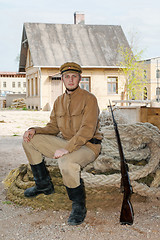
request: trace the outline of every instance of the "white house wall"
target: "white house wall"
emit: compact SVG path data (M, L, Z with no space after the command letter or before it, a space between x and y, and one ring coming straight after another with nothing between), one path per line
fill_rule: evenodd
M108 104L108 100L112 101L113 100L120 100L122 88L123 79L122 75L119 74L118 69L84 69L82 75L82 77L90 77L90 91L97 97L99 106L101 111L107 108ZM27 95L27 105L30 109L47 110L51 110L53 106L53 104L58 95L61 95L65 90L64 86L59 81L59 85L56 81L58 80L53 80L48 76L54 75L58 73L58 69L50 69L44 68L40 69L36 68L30 68L27 72L27 79L29 79L30 85L30 90L31 88L31 79L33 79L33 83L36 83L35 82L35 77L38 77L38 84L39 82L38 89L39 93L38 96L35 96L35 89L34 90L34 95L32 96ZM109 77L113 77L113 76L118 78L118 94L108 94L107 83L107 78ZM28 83L27 85L27 93L28 91Z
M91 93L92 93L97 97L98 101L99 107L101 111L107 108L109 99L111 101L116 99L120 100L122 88L122 82L123 84L122 77L118 71L118 69L93 69L91 70L84 70L82 76L87 77L87 76L91 78ZM107 81L108 77L113 77L118 77L118 94L108 94Z
M148 88L147 86L148 92L148 100L156 101L157 96L156 95L156 89L159 83L159 88L160 86L160 79L157 79L156 73L157 69L157 62L158 64L158 69L160 69L160 58L158 57L156 58L152 58L144 61L146 68L146 70L147 76L146 76L149 83Z
M3 96L3 92L10 93L14 93L18 94L22 93L26 93L26 89L25 85L24 85L26 81L25 77L25 73L23 77L21 77L15 76L18 74L10 73L12 74L8 73L4 73L3 75L3 72L1 77L0 75L0 90ZM15 87L12 86L13 81L15 83ZM3 84L3 83L5 82L6 86L5 88ZM19 82L21 86L19 88ZM13 76L10 76L11 75Z
M157 60L159 64L159 70L160 68L160 58L154 58L156 59L151 59L150 64L150 71L151 87L151 99L155 99L155 101L157 97L156 94L156 89L158 86L158 84L160 88L160 78L158 82L157 81L156 75L157 65Z
M39 69L37 68L28 68L26 72L26 103L28 108L31 109L35 109L40 110L40 104L41 106L40 101L40 76ZM36 96L36 92L35 83L37 77L38 87L37 85L38 91ZM31 85L32 80L33 78L33 95L32 92L32 83Z
M113 68L107 69L108 68L91 69L87 68L83 70L82 77L90 77L91 82L90 83L90 91L97 97L99 106L101 111L107 108L108 104L108 100L112 101L113 100L121 100L121 95L123 91L125 81L123 76L117 68ZM27 69L27 75L29 79L33 78L38 77L38 86L39 96L31 96L27 98L27 103L30 108L33 109L51 110L54 102L57 96L63 93L65 89L63 85L57 84L56 80L51 80L50 76L57 74L59 71L59 69L47 68L37 68L33 67ZM157 80L156 76L157 64L157 58L155 59L151 59L146 62L147 78L149 82L148 89L148 100L156 101L156 94ZM118 77L118 93L112 94L108 94L107 81L107 77ZM160 58L158 58L159 62L160 65Z

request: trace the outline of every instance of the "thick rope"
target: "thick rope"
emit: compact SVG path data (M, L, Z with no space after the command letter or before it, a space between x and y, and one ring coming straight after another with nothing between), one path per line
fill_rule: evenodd
M160 133L159 129L151 124L147 123L126 124L126 121L125 124L119 124L118 122L118 127L123 148L125 158L129 167L129 175L132 187L134 192L144 196L160 197ZM101 153L97 159L92 163L86 166L82 171L81 176L84 180L86 186L89 187L114 186L120 188L121 182L120 164L120 160L116 137L114 129L112 125L111 116L107 116L107 122L105 116L104 114L101 124L101 130L104 137L102 143L102 148ZM35 183L29 179L31 179L31 171L27 166L21 166L21 167L10 172L10 173L4 181L5 185L11 188L10 192L15 196L22 196L25 189ZM47 166L51 166L50 171L55 173L53 174L54 182L57 178L57 168L54 167L57 166L57 160L49 159L47 158L45 159ZM143 183L139 183L136 181L140 181L144 178L149 177L150 174L152 181L149 186Z
M96 175L86 172L82 172L82 176L84 179L87 185L93 186L96 187L106 185L115 185L120 184L121 178L121 174L115 174L109 175L107 176L102 174L98 175ZM139 171L134 171L130 173L129 174L130 179L131 181L148 176L148 174L152 173L154 169L158 166L159 163L160 149L159 147L158 150L155 143L151 143L153 144L150 144L152 152L151 157L151 158L148 164L140 169L137 170Z
M134 124L122 124L117 126L119 130L124 152L125 158L127 159L129 168L129 175L132 186L134 192L144 196L160 196L160 171L159 167L160 157L160 133L159 129L151 124L147 123L138 123ZM107 126L102 126L102 130L104 137L102 143L102 150L100 156L92 163L85 167L80 176L84 179L86 186L91 187L109 186L113 186L120 187L121 179L120 166L120 162L118 148L114 129L112 125ZM135 181L145 177L152 173L156 173L150 187L145 184L137 183L139 182ZM120 171L118 173L114 173L109 175L103 174L111 169ZM140 166L129 163L131 161L141 163L142 159L145 163L145 165ZM87 172L91 169L94 170L98 170L99 174L95 174ZM53 162L48 159L47 162L48 165L56 165Z
M129 175L134 192L144 196L153 196L160 197L160 188L158 188L160 183L160 172L158 168L160 160L160 134L158 129L151 124L147 123L143 124L139 122L138 124L128 125L123 125L119 126L119 130L121 138L123 141L124 145L129 151L124 152L126 158L131 159L137 159L137 160L149 158L148 163L144 166L137 166L130 164L128 164L130 170ZM91 168L95 168L97 170L101 170L102 173L111 168L116 169L120 169L120 161L115 160L119 155L115 137L114 134L114 130L112 126L105 126L101 129L104 134L104 139L102 145L102 153L92 165L91 163ZM109 186L113 186L120 187L121 177L121 173L117 174L117 173L109 175L99 174L95 174L84 172L90 168L86 167L82 173L82 177L84 180L86 185L90 187ZM136 180L143 178L154 172L156 172L155 178L149 188L146 184L142 184L135 181Z

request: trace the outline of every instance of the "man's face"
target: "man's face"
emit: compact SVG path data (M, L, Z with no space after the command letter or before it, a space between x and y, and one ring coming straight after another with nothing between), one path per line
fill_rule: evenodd
M72 91L77 88L81 79L81 76L77 73L65 73L62 75L62 79L66 88L68 91Z

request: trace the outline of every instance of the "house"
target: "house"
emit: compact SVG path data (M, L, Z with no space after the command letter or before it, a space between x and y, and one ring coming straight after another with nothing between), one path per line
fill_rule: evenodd
M122 83L124 79L123 75L119 70L119 63L123 60L118 50L120 46L129 47L128 43L121 26L113 25L86 25L85 23L84 14L75 12L74 17L74 24L57 24L35 23L24 23L22 36L19 69L20 72L26 71L26 83L27 93L26 104L29 109L47 110L51 109L56 98L65 91L59 72L59 68L64 62L73 61L81 65L83 70L82 76L81 87L86 89L96 95L101 110L105 109L108 104L108 99L121 99Z
M138 63L141 64L142 62L145 72L145 79L147 83L144 90L145 90L145 94L142 93L141 99L137 100L113 100L113 103L121 105L123 101L124 102L128 104L128 106L119 106L119 109L121 109L121 114L126 116L125 117L130 123L143 122L148 122L156 126L160 129L160 57L154 57L156 58L152 58L141 61Z
M9 93L22 94L26 93L26 73L24 72L0 72L0 96L6 97L5 96Z
M160 57L154 57L156 58L152 58L144 60L144 63L146 71L146 77L148 82L147 91L147 99L158 102L160 102Z
M10 99L12 99L12 100L17 97L21 97L26 95L26 73L24 72L0 72L0 109L3 108L10 106L8 103L7 99L10 94Z

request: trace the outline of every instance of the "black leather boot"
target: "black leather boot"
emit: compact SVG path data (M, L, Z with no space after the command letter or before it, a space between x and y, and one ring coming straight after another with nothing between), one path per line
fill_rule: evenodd
M70 188L66 187L69 198L72 202L72 210L70 215L68 219L68 224L71 225L77 225L81 224L84 220L86 216L87 209L86 208L86 203L85 198L86 200L84 184L81 178L81 183L78 187L74 188Z
M24 193L25 197L34 197L42 193L46 194L44 195L50 195L48 194L54 193L54 187L52 182L48 171L45 165L44 161L43 161L39 164L35 165L31 165L31 167L35 182L36 185L32 187L25 190Z

